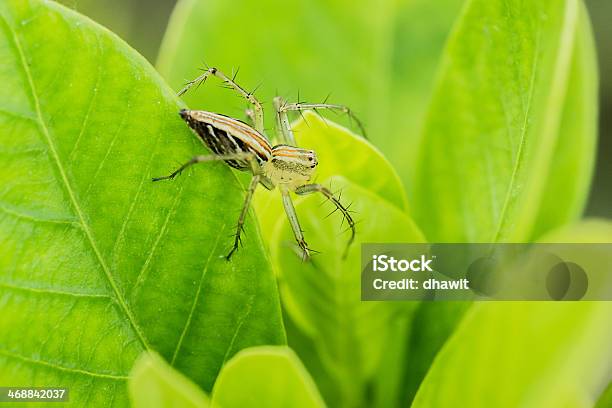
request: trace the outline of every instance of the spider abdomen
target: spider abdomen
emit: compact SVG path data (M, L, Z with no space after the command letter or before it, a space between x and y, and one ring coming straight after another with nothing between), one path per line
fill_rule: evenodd
M223 115L205 111L189 110L184 109L180 111L180 116L186 121L190 128L194 130L205 144L217 155L229 155L239 153L252 153L261 165L270 159L272 154L272 147L265 137L247 124L240 121ZM242 160L238 159L226 160L227 164L239 170L245 171L251 169L250 165L247 159Z

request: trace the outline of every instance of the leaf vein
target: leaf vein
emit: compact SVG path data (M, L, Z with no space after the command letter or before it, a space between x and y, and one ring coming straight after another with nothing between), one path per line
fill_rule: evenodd
M0 211L4 212L4 213L14 217L38 223L51 223L56 224L71 225L75 226L80 227L80 225L76 219L63 219L59 218L55 219L51 218L43 218L37 215L27 213L23 212L17 211L6 206L0 202Z
M85 190L84 197L88 197L90 189L94 184L97 177L99 173L103 167L120 133L124 126L126 118L127 118L130 107L128 102L126 108L123 113L121 121L110 143L104 156L98 165L96 170L90 180L89 184Z
M98 62L97 66L98 66L96 77L96 82L93 91L93 95L89 99L88 107L84 118L80 128L79 134L68 156L69 160L73 160L73 157L76 153L79 144L87 126L93 105L98 93L98 89L101 77L101 70L102 64ZM100 58L103 55L103 49L100 45L100 41L99 36L96 36L97 44ZM104 59L99 58L100 62Z
M111 301L115 301L113 297L105 294L87 293L83 293L59 290L48 288L40 288L25 286L21 286L13 283L5 282L0 282L0 288L8 289L9 290L20 291L34 294L51 295L64 296L77 298L100 299L106 299Z
M10 358L18 360L25 363L44 366L53 369L74 374L84 375L92 377L123 381L128 379L128 376L112 373L100 372L80 369L72 367L63 366L53 362L27 357L4 349L0 349L0 355Z
M227 348L223 358L222 365L230 358L230 354L232 350L239 333L243 325L247 318L251 313L255 295L253 294L249 299L248 303L246 307L246 311L240 318L232 336L232 338Z
M144 283L148 275L148 271L150 263L162 237L164 236L168 228L169 223L176 210L178 204L182 198L182 194L184 189L184 184L181 184L179 191L174 200L170 209L167 214L163 224L150 250L148 255L139 272L135 283L131 291L131 298L134 299L137 295L139 290Z
M209 256L202 271L198 287L191 306L189 315L188 316L172 356L171 365L174 365L179 352L187 332L189 330L196 306L199 300L200 295L204 280L206 275L212 258L215 252L219 242L222 235L225 230L226 225L224 224L217 235L215 242L211 249Z

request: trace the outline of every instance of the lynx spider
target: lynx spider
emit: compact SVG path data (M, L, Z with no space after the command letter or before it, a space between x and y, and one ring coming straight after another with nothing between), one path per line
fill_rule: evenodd
M194 86L204 83L210 75L215 76L246 99L253 107L246 112L252 125L227 116L206 111L182 109L179 113L181 117L212 151L213 155L197 155L167 176L154 178L153 181L172 179L194 164L213 161L223 161L237 170L251 172L252 176L238 221L233 246L225 258L229 260L239 246L246 216L254 193L259 184L272 191L277 185L281 193L283 205L295 238L305 260L309 259L311 252L316 252L308 247L290 196L290 191L300 196L319 192L335 205L349 225L351 234L344 253L344 257L355 237L355 223L348 208L341 203L328 188L320 184L309 183L318 163L315 151L295 147L296 143L289 121L288 112L321 109L337 110L345 113L357 123L363 131L361 124L348 108L342 105L324 103L288 103L280 96L275 97L273 103L276 113L276 130L278 139L282 143L273 146L265 135L262 106L252 92L247 92L231 78L215 68L207 68L203 74L188 82L177 96L181 96Z

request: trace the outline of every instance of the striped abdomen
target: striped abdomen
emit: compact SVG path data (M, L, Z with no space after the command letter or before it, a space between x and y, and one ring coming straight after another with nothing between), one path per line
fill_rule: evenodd
M222 115L204 111L190 110L180 110L180 115L214 153L220 155L230 155L228 154L251 152L262 165L269 160L272 154L272 147L266 138L261 134L246 124L238 120ZM227 164L239 170L249 170L250 166L247 160L226 160Z

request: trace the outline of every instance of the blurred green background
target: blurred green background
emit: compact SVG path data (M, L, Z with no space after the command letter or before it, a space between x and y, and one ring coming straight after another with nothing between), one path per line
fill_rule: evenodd
M612 15L612 0L586 0L594 28L598 54L600 77L600 98L599 139L596 167L594 174L593 183L586 211L586 216L612 217L612 143L612 75L608 75L612 70L612 25L609 20ZM176 3L176 0L58 0L62 3L88 16L116 33L147 58L151 63L155 64L159 48L171 13ZM333 89L329 89L336 103L342 102L342 94ZM277 90L284 95L294 95L298 92L297 88ZM249 69L247 61L241 61L237 59L235 64L244 70ZM366 59L356 58L351 64L366 64ZM257 27L257 20L253 20L255 29L267 29L264 27ZM394 162L393 152L385 151ZM273 86L268 79L264 85L268 87ZM291 13L291 7L287 7L287 13ZM411 30L418 31L418 21L416 27ZM230 112L235 106L229 106ZM227 70L232 67L222 67ZM216 62L206 60L212 64Z

